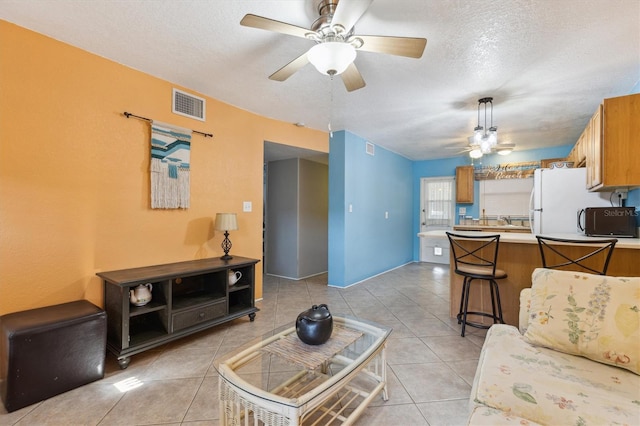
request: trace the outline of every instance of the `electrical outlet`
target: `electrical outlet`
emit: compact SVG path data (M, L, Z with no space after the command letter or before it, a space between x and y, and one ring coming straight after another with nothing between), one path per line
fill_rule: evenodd
M466 207L459 207L459 215L466 215Z
M614 194L618 194L617 195L620 200L626 200L628 196L628 190L624 189L616 189L615 191L614 189Z
M250 201L244 201L243 204L243 212L251 212L252 210L252 202Z
M389 217L389 213L387 212L385 212L385 219L388 219Z

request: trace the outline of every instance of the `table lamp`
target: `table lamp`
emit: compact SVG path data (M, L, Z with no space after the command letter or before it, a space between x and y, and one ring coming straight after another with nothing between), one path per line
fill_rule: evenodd
M228 254L232 246L231 242L228 237L230 230L238 230L236 214L234 213L217 213L215 223L215 230L224 231L224 235L225 237L221 245L225 255L221 256L221 260L229 260L233 257Z

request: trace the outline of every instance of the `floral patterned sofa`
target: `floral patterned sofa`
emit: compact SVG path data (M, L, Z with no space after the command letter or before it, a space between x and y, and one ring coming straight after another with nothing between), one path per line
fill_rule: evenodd
M481 354L470 398L471 411L468 423L472 425L640 425L640 277L613 277L538 268L532 274L532 288L523 290L520 299L520 329L509 325L497 324L489 329Z

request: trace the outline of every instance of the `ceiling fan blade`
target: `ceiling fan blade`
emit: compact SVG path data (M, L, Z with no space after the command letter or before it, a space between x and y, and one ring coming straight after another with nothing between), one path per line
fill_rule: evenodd
M307 38L307 34L314 33L312 30L305 28L282 22L259 16L251 14L248 14L244 16L240 22L241 25L285 34L303 38Z
M269 79L279 81L284 81L300 69L309 63L306 52L301 55L271 75L270 74Z
M420 58L422 55L426 46L427 40L423 38L400 37L386 36L359 36L355 36L363 41L363 45L358 50L402 56L414 58Z
M359 89L365 87L366 84L363 79L362 76L353 61L341 75L344 84L348 92L354 91Z
M369 7L374 0L340 0L336 8L335 12L331 21L331 25L340 25L344 28L346 33L348 33Z

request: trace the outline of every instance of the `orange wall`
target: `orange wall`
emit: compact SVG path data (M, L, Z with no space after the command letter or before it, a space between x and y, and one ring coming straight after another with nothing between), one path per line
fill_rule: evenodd
M263 144L265 140L328 152L328 134L257 116L183 88L207 100L207 121L203 122L171 114L172 88L178 86L6 22L0 20L0 314L85 298L102 306L102 283L95 272L218 256L222 254L220 246L223 236L211 229L216 212L238 212L239 230L231 233L232 254L262 259ZM143 121L123 118L124 111L185 127L215 134L213 139L193 134L191 150L191 208L184 210L151 210L149 191L149 124ZM257 267L257 298L262 295L262 262ZM252 213L242 213L242 201L252 201Z

